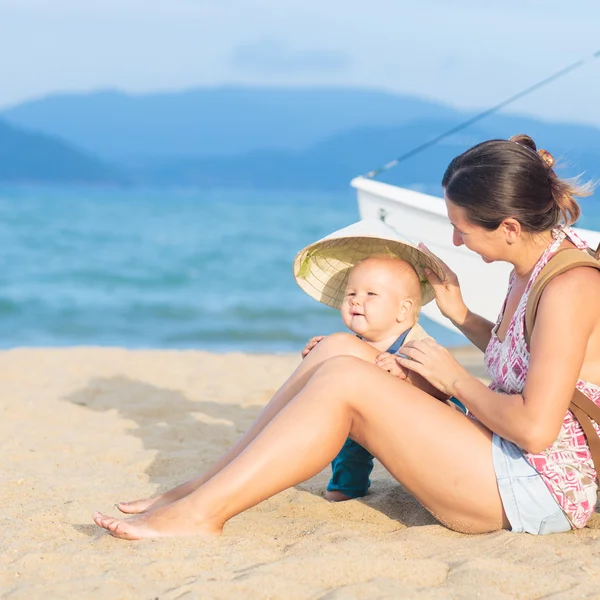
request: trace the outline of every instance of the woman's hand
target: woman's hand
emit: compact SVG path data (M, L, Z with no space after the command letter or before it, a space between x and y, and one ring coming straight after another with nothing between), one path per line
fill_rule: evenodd
M397 356L386 352L381 354L376 357L375 364L384 370L387 371L394 376L404 379L408 378L409 371L401 366L396 360Z
M430 338L416 341L412 341L400 348L399 352L409 358L396 355L395 359L401 367L420 375L436 388L449 396L455 395L455 386L459 380L473 377L455 359L448 350Z
M322 336L315 336L311 338L310 338L305 347L302 351L302 359L304 359L316 345L326 337L327 336L320 335Z
M445 274L445 278L442 282L435 273L428 269L425 269L425 274L435 293L437 305L443 315L459 326L463 324L469 312L463 299L457 275L438 257L434 254L423 244L419 243L419 248L431 256L442 265Z

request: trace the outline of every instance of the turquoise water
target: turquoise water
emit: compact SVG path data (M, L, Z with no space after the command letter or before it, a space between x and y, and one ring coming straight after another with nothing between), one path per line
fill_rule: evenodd
M343 330L338 312L322 305L305 295L293 280L291 264L300 248L359 218L354 191L339 193L255 191L181 191L17 188L0 190L0 238L2 242L0 300L0 343L1 347L95 345L164 348L196 348L214 351L275 352L299 351L309 336ZM600 209L590 200L584 206L583 226L600 230ZM443 344L457 344L462 338L424 320L424 324Z

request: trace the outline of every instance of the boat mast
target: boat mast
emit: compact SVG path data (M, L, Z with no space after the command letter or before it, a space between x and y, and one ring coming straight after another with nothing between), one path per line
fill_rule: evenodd
M440 141L464 129L494 113L521 98L560 78L597 58L600 58L600 49L591 55L584 57L535 84L523 90L492 107L478 114L464 122L454 127L432 139L416 147L395 159L387 163L382 166L367 173L363 177L371 179L404 161L436 144Z

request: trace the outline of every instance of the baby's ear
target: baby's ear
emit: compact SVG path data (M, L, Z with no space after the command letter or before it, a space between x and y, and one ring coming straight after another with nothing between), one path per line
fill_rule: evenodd
M414 301L410 298L405 298L400 304L398 309L397 320L398 324L403 322L410 317L413 311L414 307Z

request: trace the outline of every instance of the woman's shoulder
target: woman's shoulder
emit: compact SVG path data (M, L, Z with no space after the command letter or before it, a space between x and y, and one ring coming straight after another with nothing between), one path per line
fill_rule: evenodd
M587 265L575 266L569 263L576 262L573 257L579 255L578 250L584 258L594 264L593 259L588 253L588 245L568 226L559 231L562 235L562 240L556 251L552 253L544 266L543 273L549 268L553 271L565 271L558 275L545 274L546 278L551 277L550 281L544 287L544 294L547 298L551 294L545 292L553 289L555 295L564 293L568 296L575 296L586 291L595 294L600 290L600 268L589 268L595 265ZM600 261L595 263L600 267ZM562 251L568 251L565 255ZM590 298L595 298L595 295Z
M540 310L549 310L556 314L566 316L570 314L577 317L577 321L589 320L590 324L599 320L600 294L600 270L593 268L582 266L573 268L555 277L547 284L540 298Z
M600 292L600 270L596 268L591 268L587 266L578 266L556 276L549 282L544 291L544 295L549 296L552 290L557 299L560 299L559 294L568 297L573 297L580 296L582 300L598 305L598 300Z

